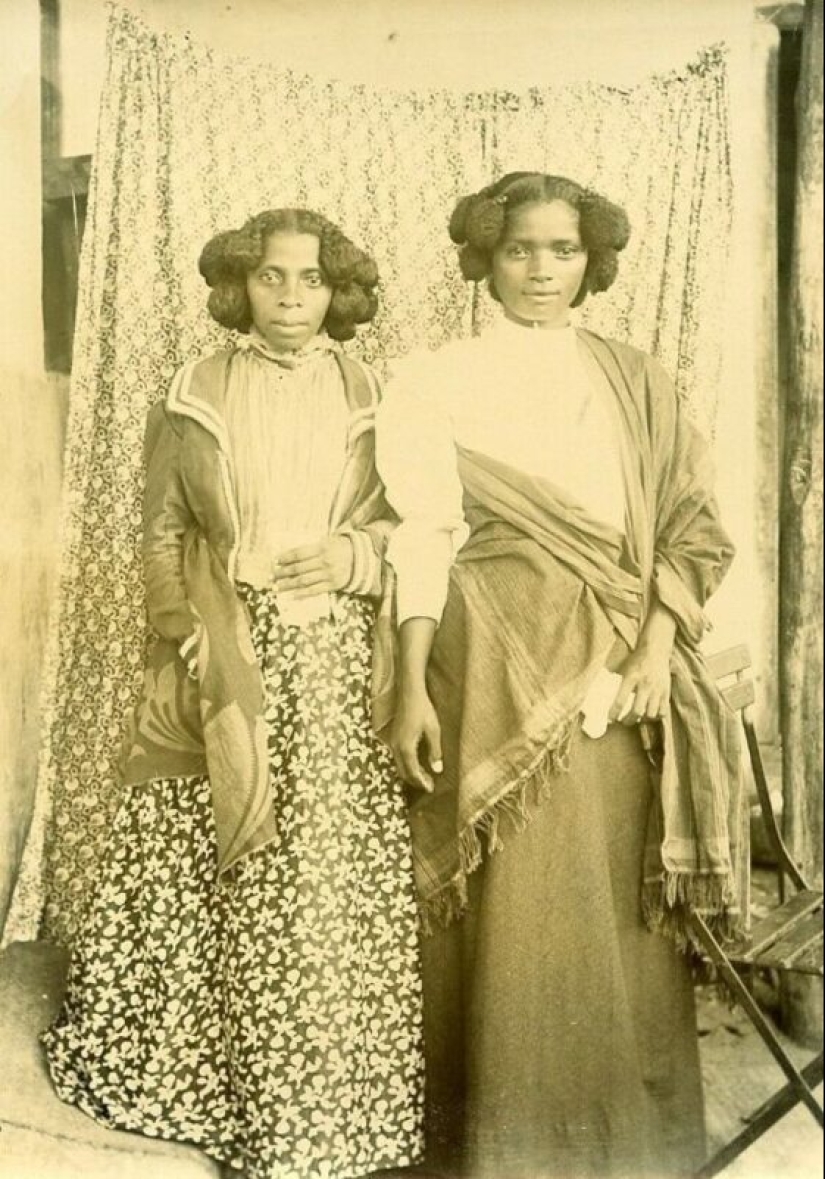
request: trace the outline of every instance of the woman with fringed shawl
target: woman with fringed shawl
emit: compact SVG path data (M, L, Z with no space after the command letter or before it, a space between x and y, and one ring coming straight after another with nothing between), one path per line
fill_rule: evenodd
M518 172L459 202L449 225L466 279L487 279L505 315L481 335L399 363L377 418L378 466L400 522L387 547L397 578L400 669L391 740L399 769L412 788L411 818L418 887L423 915L429 1165L443 1175L527 1179L690 1174L704 1158L703 1112L686 916L697 905L723 929L736 924L741 774L736 728L697 651L706 626L702 607L729 567L733 549L719 522L706 445L679 409L673 385L651 356L570 325L569 309L611 284L630 231L624 211L568 179Z

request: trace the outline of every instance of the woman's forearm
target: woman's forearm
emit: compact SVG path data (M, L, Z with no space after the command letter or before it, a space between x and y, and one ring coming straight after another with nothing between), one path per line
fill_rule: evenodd
M400 776L408 783L426 791L434 789L433 775L443 772L440 728L438 718L426 690L426 670L437 624L434 619L422 615L405 619L399 630L400 662L399 692L391 739L391 744Z
M426 671L437 625L435 619L424 617L412 617L403 622L399 631L400 663L400 676L402 692L422 691L426 689Z
M677 628L676 618L654 595L646 618L642 626L637 647L653 653L665 653L669 654L673 647Z

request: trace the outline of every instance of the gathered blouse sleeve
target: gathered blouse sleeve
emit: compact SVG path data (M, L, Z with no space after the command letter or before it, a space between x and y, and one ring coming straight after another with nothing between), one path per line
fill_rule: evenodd
M446 598L450 566L468 534L462 507L463 494L458 472L452 420L439 390L439 381L429 353L411 356L395 365L376 416L376 458L379 474L386 488L387 499L401 520L389 541L386 556L397 576L397 619L399 625L410 617L425 617L440 621Z

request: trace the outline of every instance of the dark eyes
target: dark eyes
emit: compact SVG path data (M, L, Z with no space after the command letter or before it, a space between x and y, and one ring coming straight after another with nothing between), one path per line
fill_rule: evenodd
M280 272L273 270L264 270L257 276L260 281L267 285L275 285L279 284L283 281L283 277ZM325 283L323 276L320 272L310 272L302 276L303 283L308 287L315 289L323 287Z
M553 255L560 260L569 260L578 257L583 251L583 247L570 243L559 243L549 248ZM529 257L531 251L528 247L514 242L506 248L505 253L509 259L520 260Z

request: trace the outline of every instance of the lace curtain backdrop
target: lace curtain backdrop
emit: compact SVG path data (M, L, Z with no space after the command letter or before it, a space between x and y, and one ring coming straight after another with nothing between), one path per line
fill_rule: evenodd
M496 312L488 296L461 281L445 220L458 196L513 168L565 173L604 192L628 209L634 231L615 288L585 304L581 322L655 353L675 377L686 411L708 434L713 432L725 329L722 301L732 209L727 53L711 46L683 68L623 89L586 82L556 88L537 83L521 92L392 91L299 76L285 68L222 55L183 36L155 33L136 15L114 6L109 19L107 62L82 259L65 467L60 586L44 674L46 706L35 813L6 932L7 940L45 936L72 942L119 797L114 768L126 716L138 689L146 638L139 553L142 436L147 409L164 394L178 365L228 340L204 310L206 289L195 268L199 250L210 235L266 207L303 204L325 213L376 256L382 276L380 315L348 348L377 365L422 343L432 347L471 330Z

